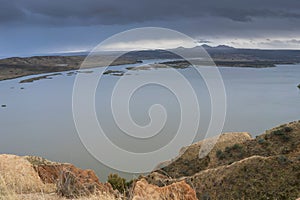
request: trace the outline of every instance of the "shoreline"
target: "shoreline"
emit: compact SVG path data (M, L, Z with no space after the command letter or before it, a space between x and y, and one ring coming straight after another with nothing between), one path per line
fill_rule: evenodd
M81 56L36 56L38 57L18 58L9 58L0 60L0 81L14 79L34 75L38 75L52 73L66 72L74 70L79 70L82 62L84 61L85 57ZM141 63L141 61L133 58L120 57L111 64L115 66L120 65ZM102 60L99 63L97 67L101 67L105 66L109 60L110 56L103 56ZM86 69L91 69L96 67L92 67L84 68Z
M80 55L75 56L36 56L19 58L21 57L15 57L0 59L0 81L18 78L26 76L43 74L65 72L79 69L86 56ZM280 51L282 55L275 57L269 56L268 52L262 51L256 52L254 49L249 52L246 50L235 49L234 51L226 49L208 48L207 51L212 60L206 61L201 61L200 65L204 66L207 65L211 65L213 61L216 67L222 67L256 68L265 68L276 67L276 65L289 64L296 64L300 62L300 58L294 55L299 51L284 52ZM119 57L110 64L111 59L115 58L113 53L106 55L98 55L97 60L93 60L92 66L85 69L90 68L107 66L108 64L116 66L117 65L133 64L142 63L142 60L161 59L170 60L151 64L151 66L131 67L125 68L128 70L172 67L178 69L183 69L189 67L190 63L173 53L161 50L155 50L151 51L139 51L126 53ZM113 70L108 70L107 74L120 76L123 73L117 73ZM263 55L258 56L258 52ZM175 59L173 61L169 59Z
M268 68L277 67L277 65L294 65L298 63L294 62L285 62L265 61L245 60L242 61L226 60L213 60L214 64L215 62L216 67L228 67L247 68ZM178 60L180 61L172 61L159 63L162 64L168 65L175 68L186 68L191 64L187 61L183 60ZM201 63L200 64L204 66L206 64L205 61ZM212 63L208 61L207 63L209 64Z
M32 66L24 66L23 69L19 70L20 66L16 65L6 66L3 68L0 62L0 81L11 80L29 76L40 75L40 76L33 77L26 79L20 81L20 83L27 83L32 82L43 79L52 79L52 76L60 75L64 72L66 73L70 73L75 70L80 70L80 67L76 66L59 66L55 67L51 66L42 66L36 67L36 70L31 70ZM285 62L270 62L244 61L213 61L217 65L214 67L222 67L245 68L253 68L257 69L278 67L276 65L295 65L299 63ZM184 60L177 60L173 61L169 61L152 64L148 66L138 67L129 67L125 68L129 71L134 70L147 70L152 68L156 69L157 68L166 68L171 67L177 69L184 69L190 67L190 63ZM142 63L143 62L138 60L132 61L124 60L126 61L118 61L111 66L117 66L122 65ZM104 72L105 75L122 76L119 74L115 74L116 70L108 70ZM86 69L91 69L105 66L100 66L96 67L84 68ZM7 73L8 70L11 73Z

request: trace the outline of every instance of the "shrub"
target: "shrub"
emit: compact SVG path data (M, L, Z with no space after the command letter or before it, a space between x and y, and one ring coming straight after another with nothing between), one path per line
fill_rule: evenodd
M113 189L117 189L119 192L124 193L126 189L126 180L118 175L119 174L110 174L108 177L108 178L107 182L110 183L113 188Z
M205 193L205 194L202 195L201 200L210 200L210 198L211 200L210 195Z
M222 150L217 150L216 154L217 158L221 160L225 158L225 155Z
M230 147L226 147L225 150L226 153L230 153L231 149Z
M134 182L134 180L131 180L125 183L126 188L130 188Z
M286 132L291 132L293 129L289 127L285 127L284 130Z
M278 158L278 162L283 165L284 164L285 164L289 161L287 157L283 155L279 155Z
M259 140L258 138L258 143L261 144L265 143L265 139L261 138Z
M245 152L243 151L241 151L238 155L239 158L243 158L245 156Z
M271 132L272 135L281 136L285 134L283 130L284 129L277 129L279 130L275 130Z
M241 150L242 148L242 146L238 144L234 144L231 149L236 150Z
M275 136L280 136L281 139L285 141L287 141L291 138L285 133L291 132L292 130L292 128L288 127L283 127L285 128L281 128L273 131L270 133Z
M289 139L291 138L287 135L283 135L281 136L282 140L287 141L291 140Z

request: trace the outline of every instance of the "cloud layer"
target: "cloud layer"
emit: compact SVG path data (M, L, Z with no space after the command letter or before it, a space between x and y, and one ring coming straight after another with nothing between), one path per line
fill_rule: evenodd
M136 27L153 26L175 29L193 37L201 43L208 43L212 45L225 44L240 47L263 48L300 48L300 44L294 41L300 40L300 0L254 0L250 1L232 0L211 0L207 1L199 0L95 0L0 0L1 9L0 16L0 56L7 55L19 55L24 53L61 51L91 48L106 38L116 33Z
M192 0L175 0L169 1L153 0L149 1L145 0L88 0L25 0L0 0L1 6L0 20L1 24L14 22L17 23L47 25L78 25L82 26L89 25L102 25L125 24L138 23L159 20L173 20L185 18L187 19L191 18L195 19L205 17L217 17L224 18L239 22L249 22L256 18L287 18L293 20L300 20L300 2L296 0L289 0L285 1L279 0L254 0L250 1L230 0L212 0L208 1Z

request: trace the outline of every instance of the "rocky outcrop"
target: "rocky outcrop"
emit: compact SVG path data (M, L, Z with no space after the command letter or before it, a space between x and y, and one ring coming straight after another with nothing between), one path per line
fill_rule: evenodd
M38 194L57 194L60 196L70 198L82 197L92 195L100 196L106 199L114 199L119 196L118 192L114 191L109 183L101 183L93 170L85 170L78 168L71 164L52 162L43 158L34 156L26 156L22 157L14 155L4 155L6 154L0 156L0 199L16 199L20 197L18 195L23 196L27 194L37 193Z
M64 164L56 163L54 164L44 164L34 165L34 168L39 175L39 176L44 183L52 183L57 185L57 193L62 196L70 198L81 196L87 196L99 192L109 194L114 194L115 192L109 184L102 184L99 180L94 171L90 170L85 170L78 168L71 164Z
M167 186L161 187L157 187L159 186L149 184L145 179L141 179L135 183L133 190L132 200L143 200L147 199L156 200L163 200L167 199L174 200L197 200L195 191L186 183L183 181L177 182Z

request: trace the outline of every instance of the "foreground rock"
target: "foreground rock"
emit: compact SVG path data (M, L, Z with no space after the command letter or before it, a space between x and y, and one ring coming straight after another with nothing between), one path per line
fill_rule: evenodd
M42 181L47 184L56 184L57 188L57 193L62 196L69 198L79 197L84 196L88 196L97 193L102 193L112 195L116 193L112 188L110 184L103 184L101 183L93 170L85 170L78 168L71 164L65 163L67 164L59 163L52 163L48 161L43 161L45 160L40 161L39 158L32 159L32 157L27 158L32 162L35 170L38 174Z
M156 200L163 200L167 199L174 200L197 200L195 191L186 183L183 181L177 182L167 186L161 187L149 184L145 179L140 179L142 180L137 181L133 189L133 195L132 200L143 200L147 199Z

